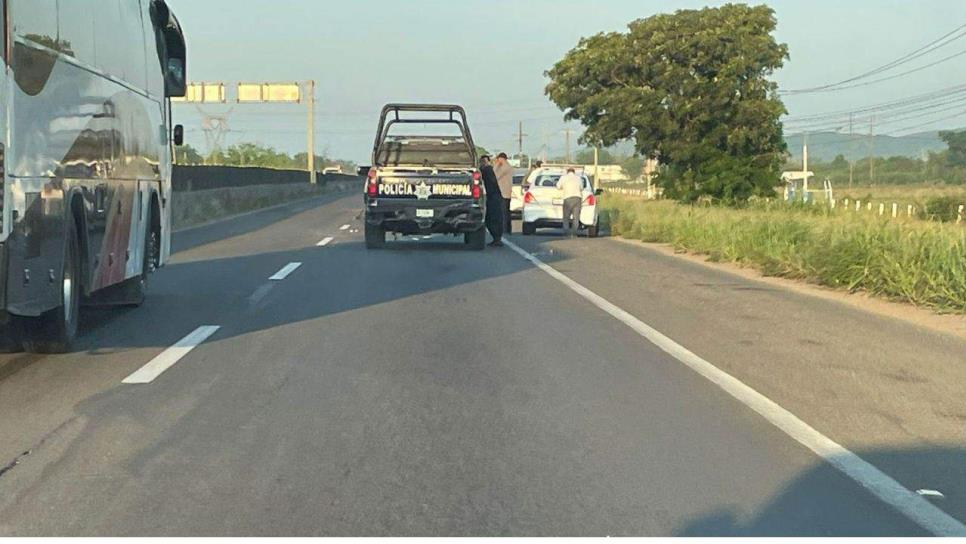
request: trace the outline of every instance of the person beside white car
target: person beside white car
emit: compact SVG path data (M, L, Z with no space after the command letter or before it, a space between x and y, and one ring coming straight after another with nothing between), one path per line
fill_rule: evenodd
M577 236L580 220L581 207L583 199L582 180L576 173L575 168L569 168L556 184L556 187L560 193L563 200L562 207L562 213L563 229L573 238Z
M585 228L588 237L596 237L599 232L599 218L597 206L597 198L603 191L595 191L589 179L578 166L543 166L531 172L524 187L523 207L522 214L524 235L533 235L538 228L565 228L564 208L565 196L578 197L579 206L574 206L570 213L570 218L579 217L577 228ZM573 176L577 181L580 191L574 190L572 178L568 184L568 194L558 184L569 174L568 170L573 170Z

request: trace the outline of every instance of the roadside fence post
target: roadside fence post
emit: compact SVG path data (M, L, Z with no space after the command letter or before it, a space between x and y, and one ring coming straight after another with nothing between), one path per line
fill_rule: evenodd
M966 205L960 205L958 208L957 224L959 224L963 221L964 217L964 209L966 209Z
M897 218L898 214L898 204L894 202L892 205L892 216L893 218Z
M885 209L885 205L884 203L880 203L879 208L879 216L883 216L884 214Z

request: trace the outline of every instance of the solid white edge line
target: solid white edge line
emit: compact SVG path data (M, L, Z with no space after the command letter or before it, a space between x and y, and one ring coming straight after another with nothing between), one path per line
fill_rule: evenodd
M891 506L926 530L938 536L966 536L966 526L857 455L824 435L767 397L678 344L671 339L545 263L508 240L504 239L505 244L528 261L590 302L626 325L653 344L713 383L743 404L756 412L778 428L869 491L880 500Z
M350 225L348 224L344 224L346 225L341 226L339 230L342 231L348 230L350 227Z
M285 279L293 272L303 264L300 262L293 262L288 264L273 275L268 279L274 281L280 281Z
M183 338L123 380L123 384L146 384L150 383L220 329L220 326L202 326Z
M331 243L334 239L333 237L326 237L317 244L317 247L324 247Z

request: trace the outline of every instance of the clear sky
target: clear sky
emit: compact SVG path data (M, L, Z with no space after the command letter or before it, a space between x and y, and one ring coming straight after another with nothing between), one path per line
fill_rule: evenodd
M185 29L189 50L189 76L192 81L317 81L317 151L367 164L380 106L389 101L453 101L466 106L477 142L491 150L516 151L517 122L524 121L525 151L535 154L545 144L552 154L561 154L565 144L563 116L544 96L545 72L584 36L625 28L628 22L658 13L724 3L686 0L219 0L168 0ZM782 88L802 88L838 81L897 59L966 23L966 0L771 0L779 21L777 39L789 45L792 58L775 78ZM788 111L794 116L855 108L966 83L966 55L919 73L877 85L843 92L785 98ZM305 149L305 106L205 106L202 110L213 115L230 110L228 143L250 140L295 153ZM187 125L189 142L204 150L197 107L178 104L175 119ZM927 59L934 60L966 50L966 40L960 40ZM934 126L938 128L966 125L966 115Z

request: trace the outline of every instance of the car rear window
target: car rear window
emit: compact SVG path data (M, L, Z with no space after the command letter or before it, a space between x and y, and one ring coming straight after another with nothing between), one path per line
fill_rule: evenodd
M552 188L556 186L562 176L561 174L545 174L538 177L533 184L533 186L538 187ZM586 189L590 186L589 180L586 176L582 176L583 188Z

